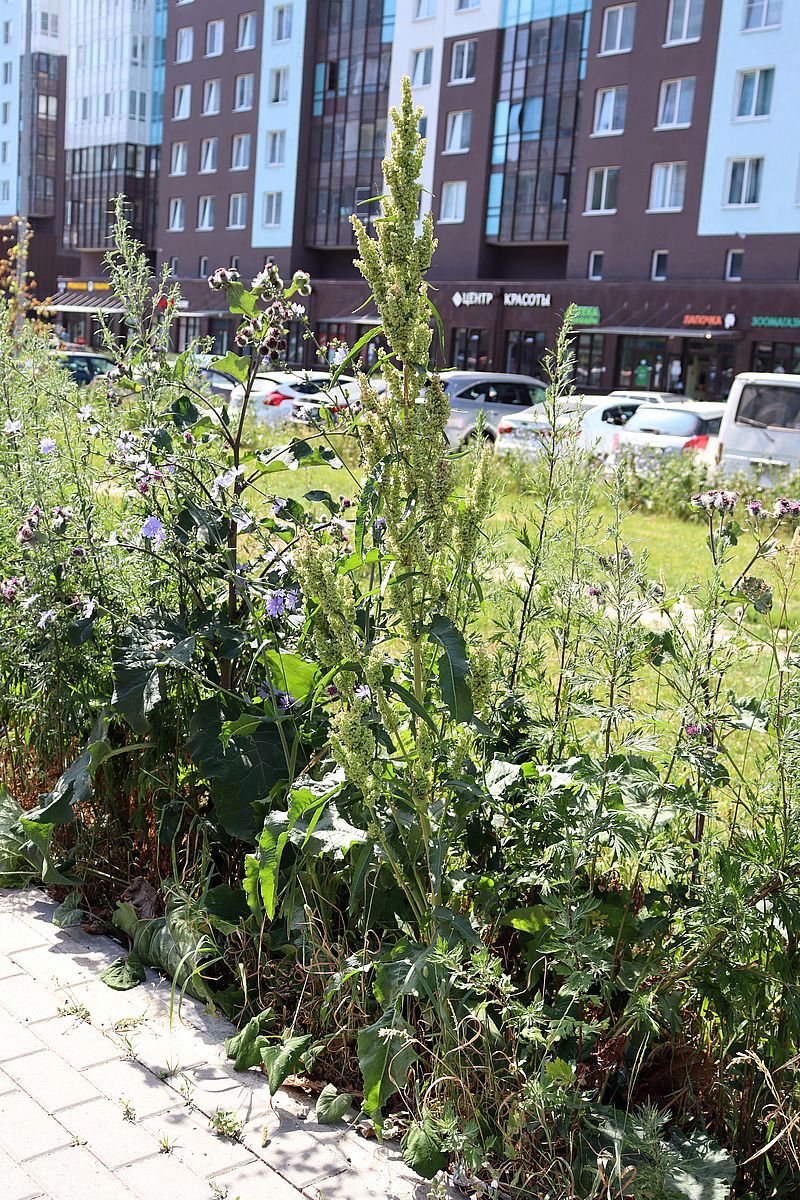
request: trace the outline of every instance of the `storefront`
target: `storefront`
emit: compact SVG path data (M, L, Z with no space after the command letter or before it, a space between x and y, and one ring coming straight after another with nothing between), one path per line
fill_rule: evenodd
M752 318L751 325L758 339L753 344L751 365L753 370L760 371L800 374L800 315L779 315L769 316L758 314Z

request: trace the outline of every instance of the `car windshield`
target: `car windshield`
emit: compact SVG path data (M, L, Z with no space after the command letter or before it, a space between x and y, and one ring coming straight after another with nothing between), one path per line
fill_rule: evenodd
M91 367L94 375L101 375L109 372L114 367L114 363L110 360L101 356L90 358Z
M703 420L695 413L659 407L641 405L630 418L626 425L627 430L654 433L660 435L690 437L698 433L704 424Z
M795 386L769 383L757 383L744 385L736 414L736 424L760 425L795 430L800 429L800 388Z

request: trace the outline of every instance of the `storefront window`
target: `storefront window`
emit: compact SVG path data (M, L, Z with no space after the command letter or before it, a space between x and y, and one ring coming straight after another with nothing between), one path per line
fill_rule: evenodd
M208 333L212 340L212 353L221 355L225 354L231 347L233 343L233 336L238 323L228 318L209 318Z
M617 376L617 386L637 390L668 390L665 367L666 349L666 339L659 338L625 336L620 338L619 361Z
M584 333L578 335L575 340L575 386L579 388L602 388L604 369L604 334Z
M542 375L542 362L546 349L546 334L542 331L529 331L509 330L506 335L505 360L505 371L537 377Z
M200 337L200 317L182 317L178 319L177 328L177 351L180 353L187 349L191 343Z
M752 366L754 370L764 372L791 373L796 374L800 373L800 343L776 342L759 342L754 345Z
M339 342L348 343L348 324L344 322L320 322L317 328L317 340L322 353L320 357L325 358L331 363ZM332 349L326 354L325 349L330 343L334 343Z
M489 355L489 331L481 328L457 328L453 330L451 359L453 367L457 369L480 370L490 369L492 365Z
M724 400L728 395L734 376L734 343L726 340L706 339L692 339L686 344L681 384L680 388L674 386L669 390L682 390L687 398L705 400Z

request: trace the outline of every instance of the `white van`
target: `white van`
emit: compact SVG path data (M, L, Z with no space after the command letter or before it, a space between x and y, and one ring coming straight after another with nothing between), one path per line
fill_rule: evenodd
M722 419L716 458L726 472L747 471L776 484L781 475L800 468L800 375L784 373L752 373L739 374L734 380Z

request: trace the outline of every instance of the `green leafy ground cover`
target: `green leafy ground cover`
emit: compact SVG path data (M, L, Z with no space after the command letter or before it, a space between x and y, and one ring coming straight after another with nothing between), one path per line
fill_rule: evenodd
M426 369L435 328L425 278L434 246L429 217L418 227L419 122L407 87L395 125L376 237L355 221L360 264L383 320L382 393L361 377L361 415L346 435L317 432L266 446L247 410L223 412L194 378L189 354L168 359L169 323L178 306L167 280L153 297L147 264L119 216L111 270L129 322L125 345L107 341L119 364L100 392L77 392L32 328L0 344L0 556L0 660L5 791L0 802L0 881L44 880L60 899L59 920L91 919L116 931L131 953L106 973L110 987L135 987L147 964L236 1019L240 1030L226 1047L238 1070L263 1070L273 1090L293 1074L319 1081L321 1119L359 1118L379 1135L400 1137L406 1160L427 1177L446 1170L468 1194L550 1198L789 1197L797 1194L800 709L796 581L800 555L790 508L709 485L680 522L659 516L655 483L603 479L564 432L522 477L480 445L454 457L444 443L447 397ZM287 326L310 283L300 272L287 286L270 267L248 287L227 270L211 277L242 324L226 366L249 390L259 365L281 363ZM553 356L548 404L555 429L571 373L568 326ZM224 1111L219 1133L235 1135Z

